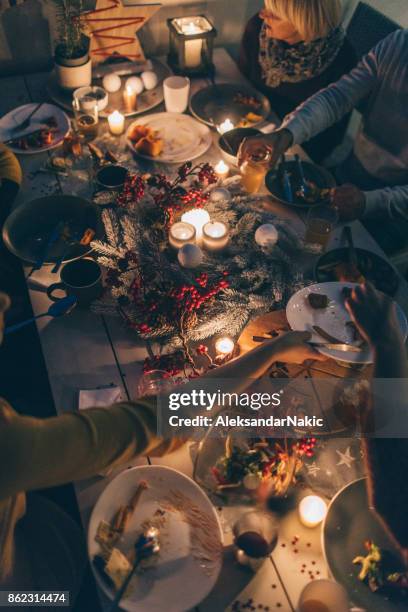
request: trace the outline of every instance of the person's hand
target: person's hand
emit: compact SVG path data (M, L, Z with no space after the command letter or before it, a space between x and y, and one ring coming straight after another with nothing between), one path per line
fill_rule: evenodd
M365 284L355 287L352 292L350 297L346 299L345 305L360 334L371 346L375 347L379 345L385 344L394 339L402 340L399 326L396 315L395 303L387 296L377 291L370 283L366 282Z
M274 353L274 361L281 361L285 363L297 364L301 364L308 360L322 361L326 361L327 357L323 355L310 345L311 333L307 332L290 331L279 336L272 342L277 353Z
M365 193L355 186L351 184L345 184L335 188L331 192L331 199L333 207L337 209L341 221L352 221L356 219L361 218L365 210L366 202Z
M282 129L269 134L262 134L244 139L241 144L238 153L238 167L242 166L242 163L253 156L258 151L266 148L271 154L270 166L274 167L279 159L293 143L293 137L290 131L286 129Z
M0 344L1 344L3 340L4 326L4 316L5 312L9 309L10 305L10 299L8 295L4 293L0 292Z

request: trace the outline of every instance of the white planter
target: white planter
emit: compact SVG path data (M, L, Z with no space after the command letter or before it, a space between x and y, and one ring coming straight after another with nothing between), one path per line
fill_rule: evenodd
M79 66L64 66L57 63L55 64L55 68L59 85L64 89L69 90L74 90L80 87L85 87L90 85L92 80L92 62L91 57L87 62Z

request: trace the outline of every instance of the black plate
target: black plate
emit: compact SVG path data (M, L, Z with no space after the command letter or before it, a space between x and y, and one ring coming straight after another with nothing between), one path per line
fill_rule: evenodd
M219 126L227 117L232 121L235 126L245 117L247 113L252 112L262 117L261 121L252 123L248 123L247 127L253 127L267 118L271 111L268 99L256 90L248 85L236 84L221 84L217 85L212 85L195 93L190 100L190 112L199 120L212 127ZM250 106L235 101L236 94L241 94L254 97L260 102L260 108L255 109Z
M374 513L369 509L366 488L366 479L361 479L351 483L344 488L332 499L323 527L323 539L324 553L331 573L335 580L345 587L352 602L370 612L406 612L408 608L408 600L394 592L389 599L381 594L371 592L367 584L358 580L358 576L361 566L352 564L352 560L357 556L365 555L364 541L371 540L396 561L397 568L400 568L397 552Z
M285 166L290 178L294 197L292 203L288 202L285 198L282 182L278 166L267 173L265 180L266 187L274 197L285 205L308 209L312 206L321 204L323 202L318 202L311 204L296 196L296 191L300 189L301 181L296 162L294 161L286 161ZM335 187L336 183L334 178L326 169L309 162L303 160L302 164L306 180L312 181L321 189L326 189Z
M399 276L393 268L385 259L374 253L364 249L356 248L358 267L363 276L368 280L379 290L391 296L395 294L399 285ZM334 270L334 266L338 263L349 262L349 252L347 248L339 248L327 252L320 257L315 266L315 278L317 282L328 282L337 281ZM326 269L331 264L333 264L333 269Z
M8 249L19 258L29 263L35 263L41 255L42 251L54 229L61 222L66 223L72 231L83 231L88 228L95 229L95 238L101 238L103 234L103 228L98 209L87 200L76 196L60 195L54 195L33 200L16 208L8 217L3 228L3 239ZM92 249L88 246L74 245L64 258L64 262L75 260L89 253ZM45 263L54 263L63 252L66 245L64 240L60 239L51 247Z

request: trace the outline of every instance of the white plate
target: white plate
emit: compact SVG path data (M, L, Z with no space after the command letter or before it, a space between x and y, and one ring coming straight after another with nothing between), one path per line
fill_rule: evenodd
M0 141L4 141L24 135L46 126L44 126L43 120L52 116L55 117L57 124L57 132L55 132L53 142L49 145L37 148L21 149L17 147L9 146L10 150L18 154L32 154L50 150L60 145L70 129L70 121L66 113L56 106L45 102L32 117L29 127L23 131L12 133L12 128L22 122L30 113L36 107L38 103L29 103L21 106L9 112L0 119Z
M183 512L168 512L164 515L165 525L161 528L160 539L160 552L156 563L153 568L135 576L131 582L131 591L129 597L121 601L121 608L130 612L147 610L151 612L181 612L195 607L205 598L215 585L222 566L222 554L214 555L214 560L208 562L207 567L202 567L199 558L199 547L193 537L197 533L197 527L193 530L186 520ZM221 526L215 510L208 498L198 485L188 477L173 469L162 466L142 466L123 471L108 485L99 498L92 512L88 530L88 550L91 559L100 552L100 546L94 539L100 520L111 521L120 505L128 503L141 480L146 480L149 487L142 495L125 533L118 547L124 551L131 550L140 532L140 525L146 520L150 520L168 495L175 491L180 492L203 513L214 526L212 532L221 548L223 539ZM114 594L104 583L92 564L97 581L105 593L112 599Z
M344 299L341 291L345 287L354 288L356 284L344 282L328 282L313 285L303 288L291 297L287 305L286 312L287 319L291 328L296 331L311 331L313 342L326 342L323 338L312 329L313 324L319 326L326 331L343 342L349 344L353 344L350 331L344 324L350 321L350 317L344 305ZM359 352L348 352L338 351L322 347L318 349L321 353L341 362L360 364L370 364L373 360L372 351L368 348ZM310 293L323 293L329 298L329 306L324 309L315 309L311 307L307 298ZM400 306L396 303L398 320L405 340L408 332L408 325L406 317Z
M126 135L128 147L137 155L150 161L168 163L183 163L194 159L204 154L212 146L212 137L210 129L205 125L185 114L171 113L164 112L150 115L136 119L129 127ZM132 141L127 137L131 130L135 125L145 125L158 132L159 137L164 140L164 147L162 153L156 157L152 157L139 153L135 150Z

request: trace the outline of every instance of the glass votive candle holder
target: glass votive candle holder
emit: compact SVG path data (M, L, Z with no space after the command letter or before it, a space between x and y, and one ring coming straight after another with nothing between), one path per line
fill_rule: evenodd
M192 224L185 222L181 221L174 224L170 227L169 234L169 242L172 247L176 249L180 249L182 247L187 244L194 244L196 239L196 232L195 228Z
M227 225L222 222L218 221L210 221L203 226L203 246L209 251L219 251L225 248L229 241L229 234Z
M93 140L98 134L98 124L99 118L97 102L86 96L80 98L74 97L72 104L76 129L80 136L87 140Z

